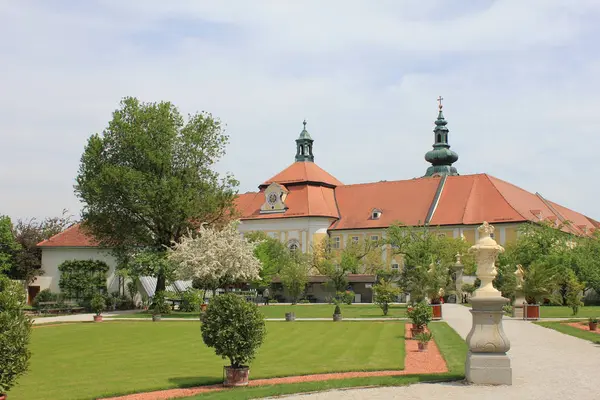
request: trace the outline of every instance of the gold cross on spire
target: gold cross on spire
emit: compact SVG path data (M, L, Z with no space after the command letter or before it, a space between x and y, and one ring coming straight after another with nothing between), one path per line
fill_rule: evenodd
M443 107L442 102L443 98L442 96L438 96L437 100L438 102L438 108L441 110Z

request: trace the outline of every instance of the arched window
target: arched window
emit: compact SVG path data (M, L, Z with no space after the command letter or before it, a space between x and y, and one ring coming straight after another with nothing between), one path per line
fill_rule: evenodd
M292 239L287 242L287 247L291 252L296 251L300 249L300 244L298 240L296 239Z
M442 142L442 135L438 133L437 136L437 142L440 143Z

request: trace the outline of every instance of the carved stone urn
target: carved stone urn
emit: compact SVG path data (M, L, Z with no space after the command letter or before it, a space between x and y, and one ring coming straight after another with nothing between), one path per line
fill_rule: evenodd
M472 328L466 339L469 348L465 368L467 382L477 384L512 385L512 371L510 365L510 360L506 353L510 348L510 343L502 328L503 306L508 303L509 299L503 298L498 290L493 287L493 281L497 274L495 263L498 255L505 250L490 236L494 231L494 227L485 222L478 228L479 234L479 241L468 250L474 253L477 266L476 276L481 280L480 288L476 290L471 300L472 306L471 312L473 317Z

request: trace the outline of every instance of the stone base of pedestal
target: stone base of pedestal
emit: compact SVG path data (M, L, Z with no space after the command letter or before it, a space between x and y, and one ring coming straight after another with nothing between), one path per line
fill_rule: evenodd
M515 305L514 307L513 305L512 317L514 318L523 319L523 306L521 305Z
M466 379L469 383L485 385L512 385L512 370L510 364L510 358L505 354L477 353L468 352L465 368Z

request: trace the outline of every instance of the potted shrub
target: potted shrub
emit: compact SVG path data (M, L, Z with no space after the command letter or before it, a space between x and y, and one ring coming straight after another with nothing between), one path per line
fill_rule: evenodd
M19 376L27 371L29 363L30 353L27 348L30 339L31 329L31 320L24 313L23 308L25 301L25 293L21 284L12 281L6 277L0 274L0 387L0 399L6 399L6 394L14 385Z
M333 315L333 321L342 321L342 316L341 311L339 305L340 304L336 304Z
M413 306L411 310L406 312L408 316L411 320L412 325L411 328L411 337L415 338L414 337L420 333L424 332L424 327L431 321L432 317L432 311L428 304L424 302L420 302Z
M285 320L288 321L295 321L295 313L293 312L288 312L286 313L285 314Z
M201 312L205 312L207 309L208 305L204 302L200 305L200 310Z
M546 296L552 293L555 275L551 268L543 264L532 264L529 268L524 277L522 288L526 303L524 303L523 318L526 320L536 320L540 318L540 307L539 302Z
M257 305L247 301L232 293L227 293L213 298L202 318L201 332L204 343L208 346L214 348L217 355L230 360L230 365L224 367L225 375L224 386L244 386L248 384L249 367L245 365L253 359L257 350L263 342L266 331L264 318Z
M96 293L92 298L90 302L90 306L91 310L96 314L93 316L94 322L102 322L103 319L101 314L106 308L106 302L104 297L100 293Z
M591 331L595 331L597 330L598 318L596 318L590 317L588 321L589 330Z
M160 321L163 314L169 314L171 310L169 305L166 303L164 291L160 291L155 294L151 308L152 310L152 320L155 322Z
M428 347L428 342L432 339L432 335L433 336L431 332L421 332L415 336L415 338L418 342L418 347L419 351L426 351Z

